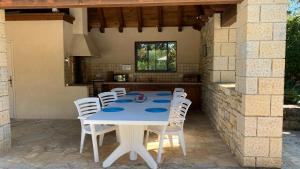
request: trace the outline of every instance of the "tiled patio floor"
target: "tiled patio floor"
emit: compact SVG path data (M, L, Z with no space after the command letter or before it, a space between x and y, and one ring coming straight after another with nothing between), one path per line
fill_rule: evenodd
M117 145L114 132L105 136L103 145L100 149L100 163L93 163L91 139L88 135L83 154L79 154L80 128L80 124L78 120L25 120L23 121L16 121L12 122L12 132L13 138L12 142L13 146L11 152L0 156L0 169L27 169L32 168L55 169L76 169L101 168L102 161L116 148ZM175 143L175 148L165 148L165 152L163 156L163 162L160 166L160 168L233 168L239 168L237 162L233 156L210 125L207 117L202 115L192 115L187 121L185 128L185 135L187 146L187 157L183 156L180 148ZM110 167L112 168L148 168L143 160L139 159L135 162L129 161L129 155L125 155ZM155 135L151 135L150 142L148 146L152 155L156 158L157 138Z
M104 139L104 144L100 149L100 163L93 163L91 139L87 136L84 153L79 155L80 125L79 120L25 120L23 121L12 121L13 147L9 153L0 155L0 169L91 169L97 169L102 168L101 163L114 149L118 145L115 141L114 133L106 135ZM183 157L180 149L176 143L174 148L168 148L168 144L167 139L163 162L159 168L182 169L186 168L201 169L236 169L240 168L233 156L217 134L212 128L207 117L203 115L190 115L185 126L185 136L187 144L187 156ZM283 169L296 169L300 168L300 132L284 132L284 154L284 162ZM136 168L148 168L143 160L139 159L135 162L129 161L128 155L124 155L120 160L113 164L111 168L121 168L125 169ZM155 135L151 135L150 142L148 146L153 157L156 157L157 139Z
M285 131L283 134L283 153L284 163L283 168L286 169L299 169L300 167L300 131Z

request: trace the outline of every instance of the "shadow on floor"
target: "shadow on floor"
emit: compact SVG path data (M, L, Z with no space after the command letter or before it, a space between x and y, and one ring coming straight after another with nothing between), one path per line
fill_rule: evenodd
M80 122L77 120L21 120L12 122L12 149L9 153L0 156L0 169L27 169L32 168L36 169L40 168L47 169L97 169L102 168L102 162L117 146L115 138L115 132L105 135L103 146L99 148L100 156L100 163L94 163L93 160L91 138L87 136L83 154L79 154L80 130ZM188 118L185 124L185 136L187 147L187 156L184 157L175 137L174 139L175 145L171 148L167 139L164 151L162 163L159 168L177 169L192 168L198 169L205 168L223 169L236 168L240 168L233 156L228 148L220 138L216 132L210 125L209 119L204 115L193 113ZM129 155L125 155L113 164L111 168L122 168L126 169L133 168L149 168L140 157L137 161L129 161ZM156 158L156 151L158 144L156 135L150 135L150 140L148 148L153 157Z

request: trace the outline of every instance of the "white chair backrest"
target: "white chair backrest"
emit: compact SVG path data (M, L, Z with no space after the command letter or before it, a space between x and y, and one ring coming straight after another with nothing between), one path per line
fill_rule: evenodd
M173 93L173 99L178 98L176 97L185 98L187 97L187 93L183 92L177 92Z
M118 97L122 97L122 96L126 95L126 89L124 88L115 88L111 89L111 92L116 92Z
M75 101L74 102L78 111L79 115L80 116L84 116L95 113L101 109L100 102L99 103L99 98L92 97L90 98L85 98L79 99Z
M173 92L173 93L180 92L184 92L186 91L182 88L175 88Z
M98 98L99 96L100 100L102 107L108 106L110 103L115 101L116 99L117 101L117 93L115 92L104 92L99 94L98 93Z
M184 123L186 115L190 106L192 102L188 99L184 98L177 98L175 99L174 99L170 109L170 117L169 122L170 120L170 125L176 125L182 127Z

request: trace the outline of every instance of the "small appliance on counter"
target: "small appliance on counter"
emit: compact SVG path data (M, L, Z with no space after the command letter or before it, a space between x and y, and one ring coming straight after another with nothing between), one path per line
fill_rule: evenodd
M119 74L114 74L113 77L113 81L116 82L128 82L128 74L127 74L117 73Z
M192 73L188 74L184 74L183 77L183 82L187 82L194 83L201 82L201 78L200 74L195 73Z

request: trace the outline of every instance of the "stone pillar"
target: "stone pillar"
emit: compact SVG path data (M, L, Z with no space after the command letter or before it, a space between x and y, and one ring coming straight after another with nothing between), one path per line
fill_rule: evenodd
M5 33L5 15L4 10L0 10L0 153L5 152L9 150L11 146L11 134L10 125L9 108L8 87L7 66L7 47L6 42L7 44Z
M287 14L287 0L245 0L238 4L237 19L237 48L236 69L237 77L236 90L242 94L242 116L240 120L241 125L237 126L242 135L237 138L241 144L236 153L239 158L240 162L243 166L260 167L281 167L282 159L282 137L284 78L285 50L285 38Z

